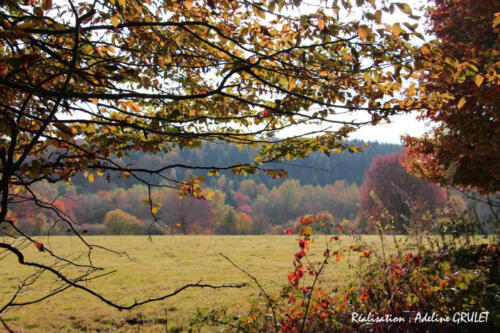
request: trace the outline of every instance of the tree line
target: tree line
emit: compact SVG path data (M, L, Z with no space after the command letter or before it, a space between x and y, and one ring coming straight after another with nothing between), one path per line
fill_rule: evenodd
M298 179L302 185L324 186L333 183L339 180L343 180L350 184L355 183L360 187L365 178L364 172L368 169L375 157L403 151L402 145L397 144L352 140L351 143L362 148L363 152L337 154L333 153L328 156L320 153L311 153L307 160L289 160L285 158L267 165L271 168L286 169L289 179ZM168 153L148 154L131 151L117 161L122 165L139 165L147 169L153 169L158 166L167 164L215 166L225 166L239 163L243 164L253 160L257 154L256 150L222 142L214 143L204 143L201 148L196 150L182 149L176 149ZM76 187L78 193L96 192L101 190L126 189L141 183L138 179L134 178L125 179L106 172L103 177L95 177L94 182L89 182L82 171L74 176L71 181ZM282 183L285 178L270 177L261 171L257 174L235 175L230 171L219 170L220 175L224 175L228 182L225 186L234 191L238 189L240 183L246 179L251 179L260 184L264 184L269 189ZM189 180L189 175L203 176L207 179L204 185L213 188L217 188L218 177L207 177L207 171L201 170L189 170L179 167L170 169L168 177L184 180ZM142 178L151 182L160 182L162 177L146 174L141 174Z
M142 184L89 191L84 186L67 183L50 184L46 182L37 184L33 189L41 201L51 202L62 212L77 222L78 231L91 234L255 234L273 233L277 234L296 229L298 217L319 213L326 222L322 232L331 232L339 225L349 231L373 233L379 223L400 233L406 233L411 224L423 220L424 215L442 207L451 196L463 210L466 206L464 199L457 194L451 195L435 185L411 175L403 168L401 152L375 157L369 168L364 172L365 180L360 185L342 180L337 180L325 185L303 184L300 178L277 179L273 183L258 182L258 178L237 181L237 177L224 175L209 177L211 186L204 186L202 192L195 195L184 195L180 192L166 187L161 187L151 190ZM71 233L71 229L56 223L58 217L54 212L41 209L28 200L15 205L13 211L19 226L35 234L54 233L58 234ZM105 179L104 175L91 182L86 179L85 184L99 184L99 179ZM154 221L148 197L157 204L153 207ZM203 176L196 176L201 181Z

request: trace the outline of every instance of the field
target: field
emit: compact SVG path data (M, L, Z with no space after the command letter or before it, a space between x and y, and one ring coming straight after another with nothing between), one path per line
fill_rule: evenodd
M128 304L148 298L166 294L186 284L201 281L215 285L248 282L249 286L239 289L190 289L164 301L149 304L131 311L118 311L104 304L92 296L81 291L69 290L43 302L10 310L4 318L12 328L35 332L86 331L159 331L187 325L197 309L206 310L226 305L233 313L247 309L249 300L258 298L259 293L248 277L220 255L221 252L259 280L267 291L272 294L280 290L287 282L287 275L293 268L292 258L298 248L295 236L154 236L150 242L146 236L88 236L89 242L113 249L127 252L130 258L97 249L93 254L94 264L117 272L86 284L119 304ZM333 260L326 270L322 284L331 289L344 285L346 281L353 278L358 260L357 255L351 254L338 263ZM1 304L7 301L16 289L17 280L11 277L25 277L30 271L21 266L10 256L0 261L0 280L2 284L0 299ZM48 248L57 249L72 258L84 255L79 262L84 262L86 252L78 238L66 236L39 237ZM19 299L26 301L57 286L56 281L45 276L34 285L31 293L24 295ZM320 260L327 236L318 236L312 246L311 259ZM31 245L25 249L26 260L48 256ZM378 249L380 242L376 236L364 236L363 241ZM355 243L356 239L342 235L339 245L344 247Z

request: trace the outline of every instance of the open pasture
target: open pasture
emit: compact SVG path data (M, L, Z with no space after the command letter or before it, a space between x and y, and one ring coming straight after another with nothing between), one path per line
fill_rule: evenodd
M298 251L297 236L286 236L154 236L151 241L145 236L90 236L86 238L91 244L96 244L120 251L126 251L129 257L97 249L92 254L94 265L106 268L105 272L117 270L112 274L85 283L106 297L120 304L127 304L167 294L186 284L200 282L214 285L248 283L246 287L239 289L190 289L166 300L145 305L130 311L118 311L106 305L93 296L74 289L65 291L43 302L14 309L8 312L4 318L12 328L34 332L99 331L161 331L187 325L198 309L207 310L227 305L231 312L246 311L250 300L258 297L260 292L248 277L218 254L224 254L246 271L256 277L270 295L278 292L287 282L287 274L293 270L293 255ZM333 257L321 281L324 287L332 289L340 287L354 277L359 258L356 253L348 253L344 259L337 263ZM1 261L0 272L1 289L0 302L5 303L12 295L18 282L13 276L21 278L35 271L20 266L12 255ZM87 254L86 249L77 238L68 236L39 237L46 247L63 250L65 255L84 264ZM18 301L27 301L57 287L57 281L46 273L32 287L32 292L20 296ZM309 255L312 262L321 260L328 236L316 236ZM25 250L27 260L49 256L30 245ZM350 245L359 243L359 239L348 236L341 236L337 246L346 248ZM375 236L364 236L361 241L378 249L381 241ZM74 276L77 272L67 269L68 273ZM388 242L386 250L390 249L392 242ZM47 258L46 264L52 262Z

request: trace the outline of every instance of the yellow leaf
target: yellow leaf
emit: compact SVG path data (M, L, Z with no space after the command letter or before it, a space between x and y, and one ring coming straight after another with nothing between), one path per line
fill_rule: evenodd
M424 44L423 46L422 44L421 51L424 55L427 55L431 53L431 51L428 45L427 44Z
M116 15L111 17L111 22L114 27L116 27L120 24L119 19Z
M153 214L157 214L157 213L159 209L158 207L152 207L151 211L152 211Z
M369 28L365 26L362 26L358 28L358 34L359 38L363 41L368 37L370 30Z
M88 178L89 182L92 182L90 183L94 182L95 178L94 180L94 175L93 173L89 173Z
M396 23L392 25L392 29L394 36L398 37L400 35L401 31L401 27L399 23Z
M98 172L97 170L97 174L100 178L101 177L104 175L103 171L99 170Z
M99 103L99 99L95 98L91 98L91 102L94 104L98 104Z
M499 13L496 13L495 16L496 16L494 20L493 21L493 28L496 28L499 24L500 26L500 17Z
M135 112L139 112L140 110L140 108L138 104L133 101L128 101L127 104L130 108L131 110Z
M124 179L126 180L132 175L128 172L124 172L123 175Z
M118 0L118 2L121 6L125 6L126 2L126 0Z
M193 0L185 0L184 3L185 8L189 10L190 9L192 8L193 4Z
M478 74L477 74L475 78L475 85L476 83L477 87L480 87L484 80L484 77L482 75Z
M466 98L465 97L461 97L457 105L457 108L460 109L461 109L466 102Z
M312 228L309 226L303 226L302 229L302 234L307 237L311 236L312 234Z
M210 191L209 191L205 194L205 198L208 200L211 200L215 193L216 192Z
M266 16L265 12L261 9L255 6L254 5L253 10L254 14L264 19L266 18Z

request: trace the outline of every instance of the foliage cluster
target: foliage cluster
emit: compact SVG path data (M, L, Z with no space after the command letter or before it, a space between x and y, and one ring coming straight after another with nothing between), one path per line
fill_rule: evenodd
M48 183L39 183L32 189L41 200L53 202L62 212L76 221L75 227L80 232L91 234L161 234L165 233L196 234L243 234L282 233L284 229L293 228L295 221L299 216L317 211L325 211L338 221L354 221L357 214L359 203L359 189L355 184L349 185L342 181L326 186L301 185L297 180L286 180L277 187L269 189L263 184L256 184L254 180L243 180L235 191L229 190L224 176L220 176L216 189L204 188L209 200L199 200L189 196L180 198L176 192L165 188L152 191L151 196L154 201L161 204L154 207L157 220L157 224L152 223L150 207L144 200L148 196L147 186L136 185L127 189L119 189L112 191L102 190L95 193L77 193L74 185L52 185ZM36 206L33 202L27 201L12 206L11 218L26 231L36 235L73 233L62 223L58 222L57 215ZM121 229L108 223L110 213L121 215L119 219L123 224L142 225L142 227Z
M361 186L365 178L364 172L370 167L375 157L400 152L404 149L401 145L357 140L348 140L353 144L362 148L363 152L339 154L335 153L329 156L319 153L312 153L305 161L284 159L271 162L267 165L276 169L286 168L288 175L288 179L296 179L303 185L324 186L341 180ZM181 149L174 149L167 153L160 152L155 154L130 151L127 155L115 160L122 165L139 165L146 169L153 169L160 165L174 164L181 165L228 166L238 162L245 163L254 159L258 152L249 148L221 142L206 142L197 150ZM225 182L223 190L228 196L230 191L237 191L240 186L240 183L248 179L253 180L258 184L263 184L269 189L280 185L285 179L276 177L270 177L262 173L252 174L245 176L232 174L229 170L219 170L220 177L225 177L223 181L216 177L207 177L206 170L191 170L180 167L173 167L166 174L171 178L188 181L189 175L206 177L204 185L213 189L219 188L219 182ZM71 183L75 186L78 193L93 193L103 190L127 189L136 185L144 184L139 180L133 177L126 179L117 176L111 172L106 172L100 177L95 177L92 183L81 171L71 178ZM141 178L153 182L161 182L161 177L141 173Z
M426 181L411 175L401 165L402 154L397 154L377 157L370 168L366 172L366 179L360 190L360 222L369 233L374 233L377 228L374 221L379 221L383 227L392 228L398 233L407 233L407 228L416 221L420 220L425 213L432 212L436 209L443 206L447 201L445 192L437 186Z
M459 186L463 189L474 189L484 193L494 193L500 190L500 117L498 112L500 105L500 1L434 0L427 10L429 29L436 39L419 47L419 58L420 68L414 74L419 86L412 85L407 92L407 102L420 109L422 118L434 121L437 125L431 133L421 138L407 137L405 142L408 149L406 163L408 168L418 175L438 184Z
M381 248L375 249L364 243L356 243L349 246L338 243L345 237L341 226L337 224L337 234L326 238L322 259L307 257L310 247L322 243L319 238L313 236L313 223L324 224L320 215L303 216L300 220L302 227L297 239L299 250L294 256L294 270L288 274L288 285L277 295L269 295L262 289L262 301L254 303L247 315L236 319L226 314L225 310L216 310L206 314L199 314L193 325L219 325L232 327L242 331L261 332L335 332L339 331L356 332L365 332L405 331L409 332L434 331L467 331L473 329L495 332L500 326L500 308L498 302L500 291L500 247L496 238L485 242L477 238L473 218L448 206L432 219L444 222L423 236L407 238L405 245L400 239L392 237L396 251L392 254L386 253L385 247L391 240L382 228L378 230L381 240ZM320 283L327 273L327 265L337 264L351 253L357 253L361 260L358 269L358 278L339 290L330 290ZM472 323L466 318L488 311L488 321ZM470 233L463 233L463 223L472 225ZM462 313L467 313L469 317L462 317Z

